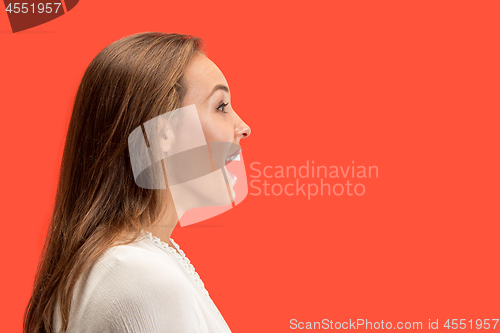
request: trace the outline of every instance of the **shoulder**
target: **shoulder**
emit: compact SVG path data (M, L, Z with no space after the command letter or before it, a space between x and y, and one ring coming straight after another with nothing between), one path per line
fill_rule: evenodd
M176 262L167 256L154 251L138 243L115 246L108 249L97 261L94 265L93 270L94 275L99 279L105 278L114 282L113 286L130 287L134 290L138 287L152 286L153 287L158 286L165 287L166 284L173 285L177 285L185 281L185 279Z
M95 264L91 273L87 278L87 287L86 293L88 297L87 309L89 314L99 314L98 323L107 327L111 326L119 330L125 327L132 327L134 332L158 332L152 327L170 327L175 329L169 332L184 332L181 328L187 323L198 322L196 314L192 310L196 301L189 282L183 273L173 261L169 261L168 258L148 249L133 245L121 245L109 249ZM98 320L92 315L93 321Z

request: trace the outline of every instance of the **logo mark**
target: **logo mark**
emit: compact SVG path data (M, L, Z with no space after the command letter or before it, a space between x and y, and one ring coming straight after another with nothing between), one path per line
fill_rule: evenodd
M38 26L61 16L68 12L76 6L79 0L54 0L57 2L47 2L51 0L42 1L18 2L4 0L5 10L7 14L13 33L19 32L25 30Z

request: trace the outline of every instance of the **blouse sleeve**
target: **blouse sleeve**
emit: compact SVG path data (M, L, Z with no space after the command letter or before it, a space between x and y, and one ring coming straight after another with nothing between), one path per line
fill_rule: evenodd
M93 288L91 300L89 304L91 311L85 312L92 315L87 320L81 321L89 323L88 332L96 332L121 333L125 332L136 333L199 333L203 331L203 323L200 323L200 311L184 275L176 269L169 269L164 262L158 262L157 258L146 256L137 248L136 252L132 251L117 254L100 265L102 279Z

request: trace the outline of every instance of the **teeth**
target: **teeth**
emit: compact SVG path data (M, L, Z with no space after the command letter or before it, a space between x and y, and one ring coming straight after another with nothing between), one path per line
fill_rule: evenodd
M233 155L225 159L227 160L224 161L240 161L240 154L236 154L238 155Z

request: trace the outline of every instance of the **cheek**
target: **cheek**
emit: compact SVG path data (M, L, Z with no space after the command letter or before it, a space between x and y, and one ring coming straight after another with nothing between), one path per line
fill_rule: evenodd
M224 119L224 115L213 112L212 115L208 114L200 115L200 120L205 137L207 142L234 142L234 128L228 120Z

